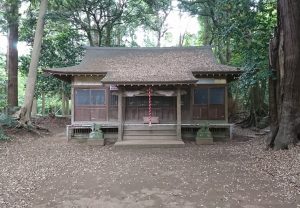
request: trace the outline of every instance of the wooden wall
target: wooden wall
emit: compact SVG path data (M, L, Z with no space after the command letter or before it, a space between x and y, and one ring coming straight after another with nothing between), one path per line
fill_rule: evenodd
M72 84L72 123L76 123L105 122L110 121L117 122L118 118L118 98L116 89L110 87L110 85L103 85L101 82L102 77L83 76L79 77L74 77ZM192 85L180 85L181 91L185 92L181 96L181 103L182 121L189 122L194 122L200 120L227 120L227 89L226 80L222 79L217 80L213 79L199 79L199 83ZM162 103L166 102L163 106L155 105L154 103L152 110L152 115L160 117L160 121L163 123L172 123L176 122L176 97L162 97L159 99L155 99L158 103L160 99ZM124 111L125 121L129 121L143 123L143 117L148 115L148 107L147 103L142 105L131 105L127 102L135 98L125 98L125 113ZM105 100L103 103L98 102L96 106L91 104L83 105L77 102L75 98L78 91L86 88L88 94L88 88L90 91L97 90L103 90L105 93ZM211 93L215 88L224 89L224 96L222 104L216 104L210 103L211 99L210 100ZM208 94L207 103L196 103L194 89L204 89L208 90ZM156 85L155 89L176 90L176 86L168 86L160 87ZM133 90L146 88L142 86L136 86L130 87L125 87L125 90ZM91 99L99 99L101 98L89 98ZM136 99L142 99L137 97L136 97Z

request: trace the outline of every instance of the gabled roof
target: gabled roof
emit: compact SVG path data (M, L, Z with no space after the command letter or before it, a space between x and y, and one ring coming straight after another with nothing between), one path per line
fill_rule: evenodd
M211 47L191 47L149 48L116 48L94 47L87 47L85 56L80 64L76 66L60 68L46 69L45 72L55 75L76 75L80 74L85 75L105 75L103 79L103 83L127 84L150 83L193 83L197 81L193 74L194 73L210 73L223 74L240 72L237 68L227 66L218 64L213 55Z

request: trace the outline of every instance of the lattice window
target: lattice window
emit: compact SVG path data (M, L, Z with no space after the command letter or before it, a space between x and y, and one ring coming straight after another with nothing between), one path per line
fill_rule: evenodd
M105 90L103 89L76 89L75 92L75 102L76 106L90 106L105 105Z
M225 118L225 87L224 87L202 86L201 87L195 88L194 91L194 96L193 115L193 119L198 120L224 120Z

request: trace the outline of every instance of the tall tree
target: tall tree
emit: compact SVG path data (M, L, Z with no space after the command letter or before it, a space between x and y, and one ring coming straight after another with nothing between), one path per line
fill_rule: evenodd
M6 88L7 78L5 70L5 58L4 54L0 54L0 111L1 111L5 108L7 104L7 100L6 95L7 97Z
M271 41L270 48L270 66L276 73L276 81L271 81L270 91L270 101L271 107L270 111L271 115L271 134L268 141L268 145L277 149L285 149L289 147L289 145L294 144L300 140L300 90L300 18L300 0L278 0L278 29L273 40Z
M144 0L148 6L144 20L143 22L146 29L150 29L151 31L155 32L157 39L156 47L160 47L161 45L161 40L164 36L168 30L168 26L166 24L167 17L168 17L173 8L172 7L172 0L157 0L153 1L148 0Z
M84 38L83 35L73 28L72 25L65 21L57 21L57 17L53 16L48 13L47 16L47 23L45 26L41 54L39 61L39 68L51 68L62 67L79 64L83 53L82 43ZM35 97L38 101L41 100L42 106L37 106L42 108L41 112L45 115L45 109L49 109L49 105L60 96L66 99L57 100L57 107L62 100L62 106L67 108L68 101L70 97L70 85L66 83L62 84L61 81L43 73L42 70L38 70L36 87L35 88ZM36 15L33 14L37 12L38 8L31 7L27 12L27 16L23 20L20 30L20 40L26 41L28 45L33 45L33 31L27 29L33 27L36 23ZM30 55L26 56L22 56L21 58L19 71L25 76L27 75L30 62ZM63 105L64 102L67 105Z
M77 29L83 31L87 38L89 42L90 46L111 46L111 36L113 28L116 25L121 24L121 19L126 11L128 0L121 0L117 1L111 0L92 0L88 1L74 0L67 0L61 4L57 5L59 8L57 12L58 16L70 22Z
M19 11L20 1L18 0L6 0L4 3L5 13L5 17L8 27L7 26L8 36L7 61L8 82L7 93L8 93L7 98L7 103L9 107L13 107L18 106L18 52L17 48L18 38L19 14Z
M44 29L44 21L47 9L48 4L48 0L41 0L40 4L39 15L35 32L33 47L27 80L25 94L24 103L18 114L20 125L24 125L25 126L30 125L30 117L32 105L34 97L35 87L37 76L37 72L39 59L41 48L42 40Z
M181 6L194 14L199 16L200 21L202 25L202 31L201 40L203 44L209 44L213 45L216 55L221 63L242 67L244 72L238 85L232 85L231 89L234 90L234 97L239 99L244 108L248 111L248 117L240 124L245 127L251 126L264 127L267 125L268 108L267 101L267 83L269 75L268 66L268 50L267 46L273 30L276 25L276 0L213 0L215 1L207 0L195 1L181 0Z

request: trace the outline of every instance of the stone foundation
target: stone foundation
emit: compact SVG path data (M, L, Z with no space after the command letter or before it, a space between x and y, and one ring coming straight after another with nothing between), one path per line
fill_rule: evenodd
M213 138L212 137L210 138L196 138L196 144L199 145L208 145L213 144Z
M105 140L103 139L87 139L87 144L93 146L104 146L105 142Z

